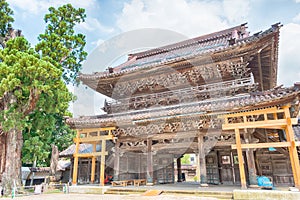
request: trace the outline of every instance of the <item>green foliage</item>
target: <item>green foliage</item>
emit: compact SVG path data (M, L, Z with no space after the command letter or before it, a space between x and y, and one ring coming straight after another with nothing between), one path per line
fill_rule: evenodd
M72 143L73 145L73 139L75 136L75 131L71 129L70 128L69 126L65 124L63 117L60 115L56 115L55 118L55 128L52 133L51 143L57 145L59 151L62 151L69 147Z
M76 78L81 68L81 64L86 58L87 54L84 50L85 43L85 36L82 34L76 34L74 30L75 25L78 23L84 22L85 16L85 10L81 8L77 9L73 8L71 4L68 4L63 6L56 9L52 7L49 8L49 14L46 14L44 19L47 25L45 32L46 33L40 34L38 38L40 42L36 46L36 50L41 53L42 57L48 56L51 58L49 61L58 68L63 68L63 78L66 83L70 83L77 84Z
M75 34L74 27L77 23L83 22L85 17L86 17L84 9L75 9L69 4L56 9L52 7L48 9L50 13L46 15L44 19L47 24L44 34L40 34L39 39L40 43L36 45L36 51L38 51L41 57L46 59L62 72L62 76L66 83L76 83L75 79L81 67L81 63L86 57L87 53L83 49L85 45L85 37L81 34ZM48 154L44 153L38 159L38 165L42 166L49 165L51 148L51 144L54 144L58 146L59 151L63 150L73 143L74 133L64 122L63 116L67 113L59 113L59 112L48 114L42 114L39 112L30 116L31 124L31 128L26 130L28 138L33 137L38 137L42 143L40 148L41 152L48 152ZM33 162L34 158L26 156L26 155L30 154L30 148L26 148L27 144L25 144L23 149L24 161L29 162ZM46 105L53 107L49 101L41 101ZM64 98L64 93L63 95L57 99L57 101ZM65 104L65 112L69 104ZM24 136L25 140L27 136Z
M54 113L63 114L68 107L68 102L72 100L72 96L68 91L66 86L61 79L62 72L50 63L39 57L29 45L25 38L19 37L12 40L9 40L5 49L0 50L0 96L4 99L6 107L7 108L0 112L0 119L2 122L2 128L7 131L13 128L23 129L28 125L29 113L40 113L49 114Z
M190 159L190 155L188 154L184 154L184 155L181 159L181 163L184 164L191 164Z
M40 137L38 136L33 136L26 138L25 143L24 141L22 152L23 156L22 157L22 161L26 163L27 162L31 163L35 161L40 161L38 162L44 161L46 160L42 160L48 157L50 153L48 148L45 149L44 143L42 142ZM43 166L44 162L38 164L40 165L38 166ZM24 153L25 152L27 153Z
M13 12L9 7L8 3L4 0L0 0L0 36L4 37L8 30L8 28L11 28L11 24L14 20L12 16L10 15L13 15Z
M81 67L81 62L86 58L87 54L84 50L85 42L85 36L81 34L75 34L74 28L76 24L83 22L86 15L84 9L75 9L69 4L56 9L52 7L48 9L50 13L45 16L46 28L45 33L39 35L39 43L33 49L24 37L19 37L8 41L5 48L0 50L0 101L4 109L0 111L0 124L5 132L13 129L17 129L23 132L24 143L22 152L23 156L23 162L30 163L37 161L37 164L41 166L49 165L49 160L51 149L51 144L57 145L60 151L66 148L72 143L74 133L64 122L63 116L68 115L67 111L70 101L74 100L74 96L67 90L66 83L76 83L76 77ZM0 36L7 33L10 23L14 21L10 16L12 12L5 1L0 0Z
M40 112L37 112L32 114L30 118L31 120L31 126L27 128L24 132L24 138L25 142L22 151L22 161L26 163L32 163L37 159L37 166L49 166L49 162L51 157L51 145L49 144L54 144L58 146L59 152L65 149L73 143L72 140L74 137L74 131L69 128L64 122L63 116L56 114L48 114L46 115ZM39 153L33 152L35 148ZM35 142L38 138L39 142Z

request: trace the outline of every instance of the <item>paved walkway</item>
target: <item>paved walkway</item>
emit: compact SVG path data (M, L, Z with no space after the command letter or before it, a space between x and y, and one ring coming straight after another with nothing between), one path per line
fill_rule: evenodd
M149 197L138 195L128 195L124 196L120 195L102 195L82 194L42 194L40 195L33 195L31 196L17 197L13 199L18 200L68 200L216 200L215 198L195 197L188 196L188 197L183 196L165 195L161 195L157 196ZM11 200L11 198L0 198L0 200Z

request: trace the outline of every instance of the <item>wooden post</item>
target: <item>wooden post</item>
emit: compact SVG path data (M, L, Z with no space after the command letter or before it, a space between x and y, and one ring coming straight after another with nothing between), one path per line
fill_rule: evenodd
M100 185L103 186L106 184L104 182L105 178L105 163L106 147L106 140L104 139L102 139L101 152L101 158L100 173Z
M240 133L238 128L235 128L236 145L237 149L239 165L240 176L241 180L241 187L242 189L246 189L247 188L246 184L246 180L244 166L243 157L242 153L241 144Z
M119 179L120 169L120 148L119 150L120 143L118 140L115 145L115 150L114 165L114 176L113 180L116 181L120 180Z
M200 165L199 152L196 154L196 170L197 182L201 183L200 182L200 178L201 180L200 175Z
M147 185L153 185L153 163L152 146L152 140L153 139L149 138L147 140Z
M178 158L177 159L177 182L182 182L183 180L182 181L182 176L181 161L181 157L180 157Z
M95 179L95 172L96 168L95 170L96 161L96 157L94 156L92 157L92 161L91 176L91 182L94 183ZM93 143L93 153L97 152L96 151L96 143Z
M72 184L75 185L77 184L77 180L78 166L78 158L76 155L74 158L74 162L73 175Z
M205 157L204 144L203 137L204 136L200 135L198 137L198 149L199 155L198 153L199 158L200 178L200 186L205 187L207 187L208 186L207 181L206 163Z
M75 185L77 184L77 180L78 166L78 161L79 145L80 145L78 140L77 139L76 144L74 158L74 164L73 173L73 177L72 184ZM77 138L81 137L80 136L80 134L78 130L77 132Z
M285 117L287 120L287 125L285 129L286 136L288 143L289 141L291 145L292 146L288 147L289 151L290 160L293 173L294 183L295 181L295 188L296 186L299 190L300 188L300 172L299 159L297 149L295 143L295 139L294 132L292 128L292 125L290 116L289 107L287 106L284 107L285 113Z
M255 164L254 153L253 149L251 148L252 149L247 149L246 152L247 161L248 169L249 181L250 187L254 187L258 185L257 181L256 176L257 178L257 173ZM246 143L250 143L251 139L251 135L246 128L245 133L245 139Z

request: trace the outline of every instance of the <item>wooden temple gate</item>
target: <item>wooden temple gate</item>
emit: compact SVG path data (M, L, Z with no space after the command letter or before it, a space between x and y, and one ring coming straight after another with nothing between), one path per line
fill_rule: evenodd
M242 149L267 148L288 147L291 164L295 186L300 189L300 174L299 159L297 151L297 146L300 146L300 142L296 142L294 134L292 127L293 124L297 124L298 118L291 118L289 109L290 105L286 105L280 108L274 107L259 110L255 110L247 112L242 112L224 115L225 123L221 126L223 130L235 130L236 144L232 145L232 149L236 149L238 154L240 176L242 188L247 188L246 184L246 180ZM255 128L274 129L285 130L287 142L255 143L241 144L240 129L252 129ZM255 167L255 165L251 167Z
M106 150L106 141L115 139L112 133L112 130L115 130L115 127L106 127L104 128L99 128L81 129L77 129L77 134L75 139L74 137L74 141L76 145L74 156L74 162L73 177L72 182L73 184L77 184L78 165L78 159L81 158L92 158L91 175L91 182L93 183L95 180L96 162L96 158L100 156L101 157L100 174L100 185L104 186L105 174L105 156L109 155L108 154ZM85 143L92 144L93 148L93 149L91 153L79 153L79 146L81 143ZM97 144L101 144L101 151L97 152L96 148Z
M107 126L122 124L113 134L119 138L115 141L114 174L114 180L131 179L136 174L123 170L130 168L135 169L139 177L146 178L148 183L154 183L154 176L158 177L157 173L153 173L160 164L159 154L169 155L177 158L178 172L180 181L181 168L180 157L185 153L197 153L198 179L203 187L209 183L216 184L230 182L229 178L233 177L233 184L238 183L240 178L242 187L246 187L245 165L247 166L250 186L256 184L256 170L254 154L256 148L260 149L273 147L277 148L282 157L289 155L296 188L300 186L300 173L297 149L299 142L295 142L292 124L296 124L296 119L291 117L291 113L295 116L298 112L298 106L295 100L300 98L300 86L296 85L291 89L276 88L279 32L280 24L275 24L266 31L250 36L245 23L241 25L200 37L166 46L159 49L155 49L130 55L128 61L108 71L91 74L82 74L79 78L83 83L98 92L115 100L111 102L105 102L103 109L108 114L67 120L71 127L77 129L76 146L74 157L73 184L77 182L78 158L85 158L92 159L91 174L91 182L95 182L95 166L96 158L101 156L101 185L104 181L105 156L109 153L105 151L106 141L114 138L111 132L116 127L98 128L91 129L97 124ZM283 135L282 131L286 132L286 139L270 142L264 133L258 132L267 129L272 131L277 130ZM217 147L227 151L214 150L214 156L206 156L210 139L221 144ZM79 154L79 143L88 143L93 145L93 153ZM246 151L247 165L243 163L242 149ZM296 112L290 112L290 106L272 107L289 103ZM130 155L131 152L142 154L139 158ZM97 152L97 144L102 146L101 152ZM235 110L250 110L243 112L235 112ZM142 163L138 165L127 159ZM176 57L170 56L173 50ZM221 124L224 132L219 131ZM207 158L211 161L206 166ZM220 118L224 118L224 125ZM177 153L181 149L186 151Z

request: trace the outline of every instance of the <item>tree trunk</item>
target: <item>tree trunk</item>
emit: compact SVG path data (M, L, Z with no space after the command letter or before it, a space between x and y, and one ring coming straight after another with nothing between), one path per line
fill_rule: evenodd
M16 186L18 187L21 186L21 152L23 144L23 140L22 131L14 129L12 129L6 133L6 161L4 171L2 178L2 185L4 189L4 193L5 195L9 195L10 194L13 187Z
M59 156L58 147L56 145L52 144L52 152L51 157L50 170L50 174L51 176L55 176L56 174L58 163Z
M0 131L0 185L1 187L2 179L2 175L4 171L5 167L6 155L5 157L6 153L5 137L5 135L2 131L1 129Z

